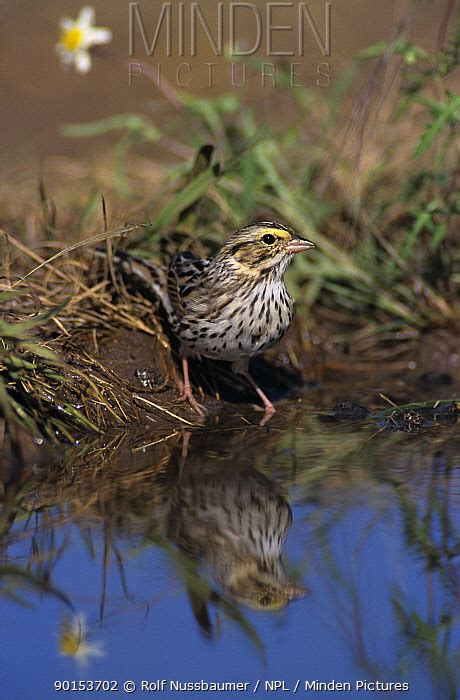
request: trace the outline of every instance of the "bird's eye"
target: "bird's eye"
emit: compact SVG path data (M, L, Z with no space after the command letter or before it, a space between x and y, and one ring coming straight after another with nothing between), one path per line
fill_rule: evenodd
M261 606L265 606L269 605L271 601L269 596L263 596L259 601L259 602Z
M276 237L274 235L270 234L266 234L262 237L262 241L266 244L268 245L272 245L276 241Z

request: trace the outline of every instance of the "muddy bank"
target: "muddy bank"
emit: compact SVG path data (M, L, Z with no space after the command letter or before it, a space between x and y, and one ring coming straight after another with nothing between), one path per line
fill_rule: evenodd
M54 380L51 399L45 403L42 396L32 394L27 396L40 416L39 429L49 428L48 420L63 418L69 407L90 422L86 425L70 414L64 432L55 427L54 434L58 441L79 440L96 432L108 434L127 429L156 429L163 431L204 427L202 423L180 395L181 380L179 360L175 341L151 310L156 323L149 333L128 326L118 320L79 327L70 337L48 342L64 364L59 368L64 381ZM253 376L276 403L277 412L269 424L275 428L282 427L299 405L312 405L318 413L328 412L345 403L362 405L371 413L398 406L420 402L455 399L459 380L459 363L454 336L445 331L434 331L389 348L373 347L364 356L345 343L342 347L319 342L311 323L297 319L284 341L251 364ZM207 407L206 427L231 423L257 425L263 415L257 399L243 378L232 373L227 363L205 360L191 362L191 377L199 398ZM18 459L28 451L28 447L18 452ZM54 437L48 429L47 438Z
M252 361L251 368L256 379L276 402L281 413L289 412L289 406L308 397L317 402L318 410L326 409L341 401L365 401L369 409L375 408L380 392L398 404L455 398L460 378L460 361L455 335L445 330L416 334L409 342L393 343L392 347L370 347L365 354L348 342L335 346L329 341L322 341L313 329L316 324L297 319L285 339L270 351ZM76 365L84 352L86 359L93 358L95 369L108 374L121 404L131 402L131 414L126 407L123 418L126 423L143 424L147 420L159 427L166 424L198 425L197 418L189 405L180 399L181 376L176 344L167 331L159 337L153 337L142 332L119 326L112 329L111 335L84 334L64 347L67 361ZM192 380L209 412L208 421L212 424L220 413L225 417L241 414L257 424L259 404L257 399L243 378L233 374L228 363L205 360L191 362ZM327 338L334 338L332 330Z

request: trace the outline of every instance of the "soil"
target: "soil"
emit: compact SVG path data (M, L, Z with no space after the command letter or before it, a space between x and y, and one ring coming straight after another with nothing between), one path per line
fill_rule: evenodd
M304 399L315 402L319 410L330 408L343 401L375 403L380 392L396 404L453 398L460 379L460 359L455 336L444 330L432 331L403 345L392 348L387 362L382 362L380 348L368 353L366 358L337 348L328 356L316 346L311 354L300 339L306 336L300 320L293 327L286 338L273 350L252 361L251 370L254 377L285 414L289 403ZM180 396L180 363L174 347L170 350L151 335L119 326L112 336L97 342L97 360L112 373L114 382L120 385L122 391L141 398L136 399L137 411L132 420L133 424L163 427L170 425L201 425L196 415ZM191 375L199 400L205 403L208 413L207 421L214 422L218 416L233 414L242 415L256 424L260 417L258 401L244 380L231 372L228 363L203 360L191 362Z

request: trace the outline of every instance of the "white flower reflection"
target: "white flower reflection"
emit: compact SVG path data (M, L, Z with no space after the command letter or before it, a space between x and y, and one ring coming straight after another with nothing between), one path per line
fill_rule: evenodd
M82 613L78 613L72 618L64 617L61 623L61 627L59 645L59 653L63 656L73 656L81 665L88 666L91 657L101 657L106 655L103 641L89 641L89 636L86 616Z

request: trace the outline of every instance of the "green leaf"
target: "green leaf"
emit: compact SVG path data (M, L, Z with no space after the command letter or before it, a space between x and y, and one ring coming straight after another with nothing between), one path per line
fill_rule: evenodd
M180 191L160 212L152 224L152 229L161 229L171 224L180 214L185 208L189 206L202 196L211 184L217 179L211 167L193 180Z
M21 289L17 288L12 290L6 290L0 291L0 303L5 301L29 294L30 294L30 290L26 289Z
M27 331L37 327L45 323L65 307L69 301L68 299L27 321L16 322L12 323L0 319L0 336L8 338L21 338Z
M113 131L127 130L138 135L145 141L154 143L158 141L161 136L160 132L151 121L144 117L137 115L127 114L125 115L119 115L96 121L85 123L64 125L61 129L61 134L74 138L84 138L107 134Z
M441 133L445 126L454 124L458 121L459 117L457 113L460 107L460 97L455 97L448 94L448 102L438 103L431 100L423 100L424 104L429 107L430 111L435 112L438 116L427 128L422 136L414 153L414 158L420 158L432 145L436 137ZM417 101L422 102L420 98Z
M86 203L81 213L76 229L80 233L84 230L91 218L98 208L100 203L100 195L96 190L90 194Z
M429 125L422 136L414 153L414 158L418 159L430 148L435 138L442 130L448 121L448 117L446 113L443 113L433 122Z

